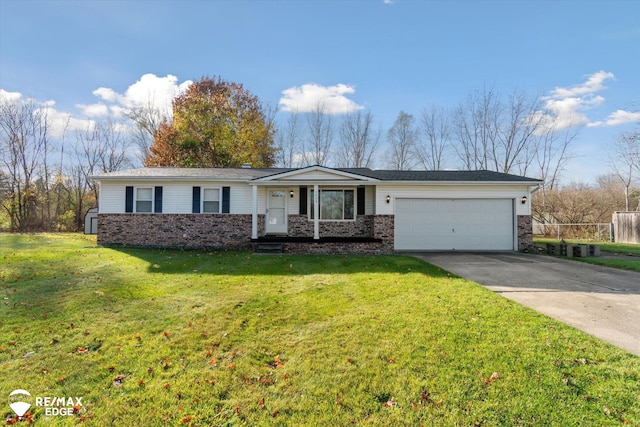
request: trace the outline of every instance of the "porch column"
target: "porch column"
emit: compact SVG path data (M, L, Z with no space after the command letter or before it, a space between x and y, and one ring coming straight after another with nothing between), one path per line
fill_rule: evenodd
M317 240L320 238L319 233L319 218L320 214L319 209L319 188L318 184L314 184L314 196L313 200L314 208L314 239Z
M252 189L252 239L258 239L258 195L257 186L253 184Z

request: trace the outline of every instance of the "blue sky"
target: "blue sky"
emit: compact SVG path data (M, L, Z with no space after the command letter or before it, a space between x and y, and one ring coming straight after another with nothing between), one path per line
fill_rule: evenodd
M104 115L116 115L133 104L157 97L155 102L168 102L184 83L208 75L240 83L266 103L281 108L303 108L321 97L336 113L359 107L371 112L384 132L391 126L401 109L417 117L422 109L433 104L453 107L474 91L490 86L505 94L517 88L554 101L560 110L582 122L583 128L574 146L578 156L569 166L567 180L591 181L607 170L606 153L617 135L638 125L640 115L640 0L580 1L524 0L502 1L424 1L412 0L308 1L58 1L0 0L0 88L6 96L33 98L50 106L54 117L72 117L72 125L80 128Z

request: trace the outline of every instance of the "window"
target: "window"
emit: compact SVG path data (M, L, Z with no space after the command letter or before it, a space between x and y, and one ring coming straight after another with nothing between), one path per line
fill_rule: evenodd
M135 208L135 212L142 213L152 213L153 197L153 188L136 188Z
M220 188L204 188L203 191L203 202L202 213L220 213Z
M354 190L330 189L320 190L319 206L320 208L320 220L351 220L355 219L355 203ZM310 206L309 210L310 214L309 218L314 220L314 193L312 189L310 192Z

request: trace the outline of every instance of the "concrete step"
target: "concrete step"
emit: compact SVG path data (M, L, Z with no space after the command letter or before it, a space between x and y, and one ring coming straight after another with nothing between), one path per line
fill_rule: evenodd
M265 242L256 244L255 253L284 253L284 244L275 242Z

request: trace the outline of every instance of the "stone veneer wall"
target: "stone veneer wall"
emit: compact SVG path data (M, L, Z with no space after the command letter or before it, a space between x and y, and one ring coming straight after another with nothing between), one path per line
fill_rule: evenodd
M533 238L532 217L529 215L517 215L517 229L518 251L523 252L527 252L532 251L533 247Z
M251 228L252 220L251 215L207 214L99 214L98 225L98 244L106 246L165 247L188 248L205 248L248 249L252 248L251 237Z

